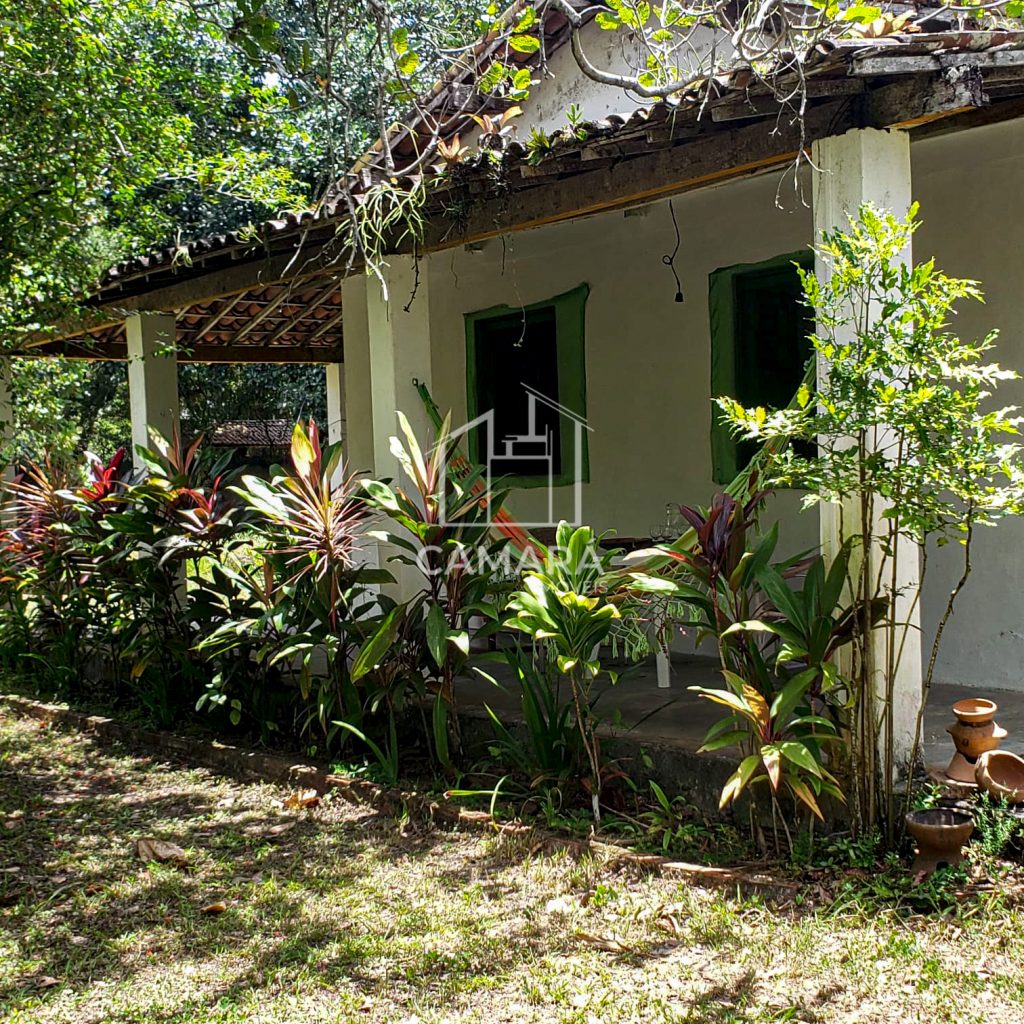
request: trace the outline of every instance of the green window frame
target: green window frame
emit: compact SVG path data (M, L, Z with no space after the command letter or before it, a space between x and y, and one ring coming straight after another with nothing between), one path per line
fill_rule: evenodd
M524 306L500 305L465 314L468 421L488 410L479 408L477 347L487 343L487 325L523 317L539 311L552 311L554 320L555 362L557 373L557 402L580 417L586 419L586 380L585 315L590 286L585 283L573 289L549 299ZM590 475L587 429L581 431L582 459L582 480L576 481L574 471L573 430L564 429L564 418L559 432L560 472L551 479L555 486L567 486L578 482L589 483ZM504 477L509 486L526 488L546 486L549 479L541 474ZM480 430L474 430L467 439L470 457L477 465L484 462L480 448Z
M786 357L785 380L775 379L772 383L776 391L788 387L788 374L793 373L792 394L796 393L803 376L803 368L812 351L807 331L799 330L794 337L779 338L761 337L760 325L752 311L744 309L743 296L749 286L769 289L776 285L787 295L793 295L793 282L800 288L796 265L805 270L813 269L813 252L800 250L757 263L739 264L718 269L709 275L709 306L711 341L711 399L724 395L735 397L748 406L777 403L781 396L765 397L765 383L779 367L766 361L773 352L783 351ZM754 443L736 439L723 421L717 405L712 406L711 444L713 477L716 484L727 484L733 481L752 456ZM787 280L787 271L792 272L792 281Z

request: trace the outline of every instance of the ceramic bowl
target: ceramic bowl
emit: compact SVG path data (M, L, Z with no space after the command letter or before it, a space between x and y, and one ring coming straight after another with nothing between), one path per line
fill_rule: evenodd
M1009 803L1018 804L1024 803L1024 759L1009 751L992 750L984 754L979 758L975 773L976 780L979 786L996 799L1006 799Z
M979 724L992 718L998 709L998 705L993 701L982 698L968 698L955 703L952 709L957 718L962 722L970 724Z

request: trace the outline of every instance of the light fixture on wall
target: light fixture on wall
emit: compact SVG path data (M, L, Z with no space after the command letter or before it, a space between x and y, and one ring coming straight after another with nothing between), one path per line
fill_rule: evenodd
M680 303L684 302L684 297L679 276L675 266L675 260L681 244L681 238L679 228L674 209L673 202L670 198L668 206L675 234L675 245L671 253L662 256L662 262L670 268L675 281L676 289L674 301Z

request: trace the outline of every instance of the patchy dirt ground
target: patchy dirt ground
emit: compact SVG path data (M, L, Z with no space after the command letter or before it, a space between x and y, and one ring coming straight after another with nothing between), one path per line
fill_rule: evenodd
M0 1019L9 1022L424 1022L702 1022L1018 1022L1024 1019L1024 913L994 894L949 916L907 916L853 899L810 910L802 895L748 897L664 879L614 874L594 861L540 853L526 837L422 832L335 801L304 810L284 807L287 792L268 786L246 785L95 746L84 736L48 729L0 710ZM170 841L186 851L186 864L141 862L134 847L140 837Z

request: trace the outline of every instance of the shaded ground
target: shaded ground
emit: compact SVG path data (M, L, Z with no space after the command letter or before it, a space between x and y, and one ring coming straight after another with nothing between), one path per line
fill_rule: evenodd
M709 727L721 718L719 707L689 691L688 686L720 687L722 682L717 659L677 654L673 658L671 684L666 690L658 687L654 658L629 668L614 686L609 685L607 675L599 679L594 689L603 692L598 710L609 721L617 711L631 738L640 742L653 741L669 743L694 752L700 747ZM945 728L955 720L951 708L955 702L966 697L985 696L999 704L997 720L1010 734L1001 744L1002 748L1024 755L1024 692L936 684L932 688L923 723L922 752L926 763L944 768L955 750ZM515 716L519 710L518 693L513 685L504 693L479 676L469 676L458 683L462 706L486 703L507 718ZM505 684L514 678L509 669L499 663L489 662L482 668Z
M82 736L62 733L0 711L0 1021L229 1022L395 1021L400 1022L683 1022L854 1021L1017 1022L1024 1018L1024 914L996 895L974 899L949 916L906 916L851 897L816 907L814 885L778 898L743 898L675 881L613 873L597 863L538 851L530 839L417 831L337 802L304 811L286 810L279 788L238 783L99 748ZM188 850L188 866L143 865L134 854L134 841L145 836L173 841ZM220 901L223 913L201 912Z

